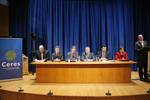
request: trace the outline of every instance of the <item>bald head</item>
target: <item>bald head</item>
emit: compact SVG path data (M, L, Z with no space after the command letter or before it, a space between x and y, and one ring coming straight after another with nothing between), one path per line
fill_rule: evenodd
M44 51L44 46L43 45L39 45L39 50L42 54Z
M90 53L90 47L86 47L85 50L85 51L87 54Z
M60 53L60 49L59 46L56 46L55 48L55 52L56 54Z
M144 38L142 34L139 34L138 36L138 40L141 41L143 41Z
M107 50L107 47L105 46L104 46L100 49L104 52L108 51Z

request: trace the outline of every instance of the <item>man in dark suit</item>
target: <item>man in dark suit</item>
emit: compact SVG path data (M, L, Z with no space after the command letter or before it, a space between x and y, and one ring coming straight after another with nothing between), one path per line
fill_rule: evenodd
M37 50L35 55L34 60L36 62L47 62L45 61L49 60L50 56L48 50L45 50L44 46L42 45L40 45L39 48L39 50Z
M135 49L137 53L137 59L138 65L137 63L139 70L139 76L141 81L149 81L147 71L148 71L147 68L147 51L144 49L147 47L147 43L148 42L144 41L143 35L139 34L141 35L138 35L138 40L135 45L135 48L137 49ZM144 68L144 73L143 71Z
M96 60L101 61L103 61L108 60L109 52L108 54L107 47L105 46L103 46L100 51L98 51L97 55Z

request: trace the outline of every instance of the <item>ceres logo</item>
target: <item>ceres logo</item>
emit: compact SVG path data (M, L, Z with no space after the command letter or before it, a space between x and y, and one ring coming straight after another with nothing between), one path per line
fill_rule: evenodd
M16 53L13 51L8 51L7 53L6 51L5 57L8 61L12 61L15 60L16 56Z
M15 69L19 68L20 65L21 67L21 63L19 62L14 62L16 58L16 53L13 51L10 51L6 52L5 56L4 54L5 58L9 61L8 62L6 61L2 62L1 65L3 68L7 68L8 69L9 67L9 71L11 69Z

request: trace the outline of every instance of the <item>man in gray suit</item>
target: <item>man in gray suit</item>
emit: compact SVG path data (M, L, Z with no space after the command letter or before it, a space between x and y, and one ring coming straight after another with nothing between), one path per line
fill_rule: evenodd
M147 43L148 42L144 41L144 39L143 35L139 34L141 35L138 35L138 40L135 45L135 49L137 53L137 65L139 69L139 76L141 81L149 81L147 71L148 71L147 66L147 50L146 52ZM143 70L144 68L144 72Z
M82 60L85 61L94 61L94 55L91 51L90 53L90 47L86 47L85 50L85 51L82 55Z
M79 58L80 56L78 54L77 49L76 51L76 46L72 46L71 50L72 51L68 52L67 56L67 60L68 62L72 61L70 62L75 62L81 59Z

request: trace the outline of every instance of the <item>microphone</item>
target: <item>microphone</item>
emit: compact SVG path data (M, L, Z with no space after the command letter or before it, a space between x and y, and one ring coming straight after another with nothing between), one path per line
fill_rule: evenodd
M150 90L149 88L146 92L146 93L150 94Z
M19 86L19 88L18 92L23 92L24 91L21 86L20 88Z
M108 91L108 92L104 94L107 96L111 96L111 94L109 90Z
M53 93L50 89L49 92L47 94L48 96L52 96L53 94Z

